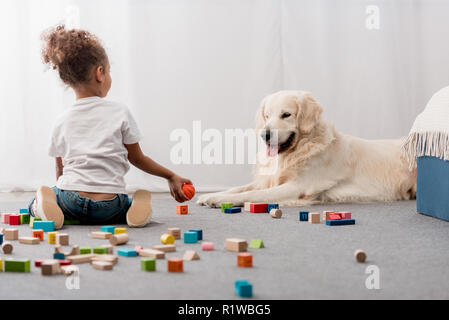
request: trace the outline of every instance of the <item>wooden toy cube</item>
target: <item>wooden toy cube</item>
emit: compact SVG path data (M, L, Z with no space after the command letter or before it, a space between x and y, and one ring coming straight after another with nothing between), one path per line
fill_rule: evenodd
M167 229L166 233L170 234L176 239L180 239L181 237L181 232L180 228L167 228Z
M225 212L226 207L227 208L231 208L233 207L233 203L221 203L221 212Z
M249 212L250 212L250 208L251 202L245 202L244 205L244 211Z
M123 227L117 228L118 227L114 228L114 234L120 234L125 233L127 232L127 228Z
M4 262L4 266L5 272L30 272L30 260L28 259L6 259Z
M168 259L168 272L183 272L183 260L179 258L172 258Z
M252 285L246 280L237 280L235 283L235 293L241 297L252 297L252 291L253 293Z
M154 258L157 259L164 259L165 257L165 252L159 250L149 249L142 249L138 252L139 256Z
M202 250L205 251L210 251L214 250L214 243L212 242L202 242Z
M170 234L166 233L161 236L160 240L162 244L174 244L175 240L175 238Z
M251 248L264 248L264 244L262 240L258 239L252 239L249 246Z
M243 252L247 251L248 244L246 240L234 238L230 238L225 240L225 246L226 250L236 252Z
M50 232L55 230L54 227L54 221L43 221L34 219L33 224L33 229L41 229L45 231L43 232Z
M60 233L56 234L56 244L64 246L65 245L69 245L69 235L65 233Z
M91 254L92 251L90 247L80 247L79 250L79 254Z
M107 239L111 238L112 234L111 232L95 231L91 233L91 237L97 239Z
M48 243L52 244L56 244L56 235L60 232L56 231L50 231L52 232L48 232Z
M40 241L43 241L44 239L44 231L41 229L33 229L32 232L32 236L38 238L39 238Z
M191 232L195 232L197 233L197 237L198 241L203 240L203 233L202 229L192 229L188 231Z
M351 219L351 212L343 211L345 212L339 212L339 215L340 213L342 219Z
M3 230L4 238L4 240L18 240L18 237L19 233L18 229L12 228L7 228Z
M2 213L1 222L5 224L9 224L9 219L10 213Z
M251 203L250 206L250 212L253 213L267 213L268 211L268 204L266 203Z
M141 258L141 270L144 271L155 271L156 269L156 262L155 258Z
M53 255L53 259L62 260L66 259L65 258L65 254L63 253L54 253Z
M117 250L117 254L122 256L129 257L136 257L138 255L136 251L134 249L126 248L122 248Z
M20 223L20 218L19 214L11 214L9 217L9 224L12 225L19 225Z
M92 267L99 270L112 270L114 265L113 263L107 261L93 260L91 262Z
M42 275L53 275L59 273L60 269L60 264L58 260L56 259L50 259L42 261L40 266Z
M93 249L93 253L96 254L108 254L108 248L104 247L94 247Z
M30 214L28 213L21 213L20 216L20 224L29 224L30 220Z
M196 232L191 232L189 231L184 233L184 243L197 243L198 241L198 233Z
M101 229L102 232L107 232L113 234L114 234L115 226L102 226Z
M320 213L317 213L313 212L309 214L309 223L314 224L319 224L320 222Z
M329 213L327 218L326 216L326 221L329 220L337 220L342 219L342 218L341 214L333 212L334 213Z
M253 262L252 255L251 253L239 253L237 256L237 266L240 267L251 267L253 266Z
M353 219L341 219L337 220L330 220L326 221L326 225L330 226L343 225L353 225L355 224L355 220Z
M177 205L176 208L176 213L179 215L184 215L188 214L188 205Z
M19 237L19 243L26 244L38 244L40 243L40 239L36 237Z
M309 212L307 211L300 211L299 214L299 221L308 221L309 217Z
M224 209L224 213L229 214L237 213L241 212L241 208L239 207L233 207L231 208L226 208Z

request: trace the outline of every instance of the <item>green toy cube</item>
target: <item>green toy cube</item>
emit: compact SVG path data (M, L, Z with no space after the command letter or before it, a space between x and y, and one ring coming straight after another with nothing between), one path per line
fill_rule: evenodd
M153 258L142 258L141 261L141 269L144 271L155 271L156 269L156 260Z
M28 213L21 213L20 216L20 224L29 224L30 222L30 214Z
M92 252L91 247L80 247L80 254L90 254Z
M4 268L5 272L30 272L30 260L28 259L6 259L4 263Z
M95 247L93 250L94 253L97 254L108 254L108 248L106 247Z
M252 239L250 243L249 248L264 248L264 244L262 240L258 239Z
M233 207L233 203L221 203L221 212L224 212L226 208L231 208Z
M34 221L41 221L41 218L37 217L30 216L32 217L30 217L29 226L31 228L33 228L33 225Z

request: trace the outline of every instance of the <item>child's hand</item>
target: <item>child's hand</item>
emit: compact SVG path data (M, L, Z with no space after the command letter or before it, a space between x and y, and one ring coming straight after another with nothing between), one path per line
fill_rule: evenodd
M170 192L172 196L176 201L181 202L187 201L190 199L186 197L182 191L182 186L184 183L191 184L193 183L188 179L183 178L177 175L173 175L172 177L168 179L169 189L170 187Z

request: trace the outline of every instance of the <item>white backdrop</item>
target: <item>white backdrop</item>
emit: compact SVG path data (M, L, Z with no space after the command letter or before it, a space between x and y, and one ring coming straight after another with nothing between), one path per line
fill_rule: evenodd
M311 91L324 107L324 118L335 123L339 131L367 138L392 138L406 135L414 119L434 92L449 84L449 1L423 0L368 1L358 0L139 0L128 1L93 0L1 0L0 5L0 27L2 31L0 57L0 191L31 190L42 184L54 185L54 160L46 155L53 119L74 101L73 92L64 89L55 72L45 71L40 59L40 34L42 30L59 22L87 29L96 34L103 40L111 61L113 84L108 98L126 103L133 112L144 135L141 145L148 155L182 175L192 179L199 191L215 190L248 182L251 177L251 165L217 165L193 164L175 165L170 162L170 150L175 143L169 140L170 133L177 128L184 128L191 132L193 120L201 120L203 129L251 128L260 101L265 95L281 89L299 89ZM133 169L127 176L128 185L148 188L154 191L167 190L166 182ZM371 5L378 7L379 29L367 28L367 8Z

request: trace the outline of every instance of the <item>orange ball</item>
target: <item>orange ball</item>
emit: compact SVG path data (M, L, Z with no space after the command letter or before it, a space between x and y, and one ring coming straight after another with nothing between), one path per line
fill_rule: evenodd
M183 184L182 186L182 190L184 194L189 200L193 198L195 194L195 189L193 185L191 184Z

